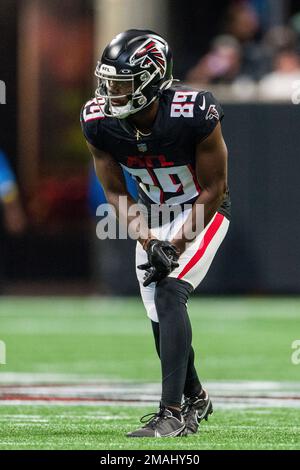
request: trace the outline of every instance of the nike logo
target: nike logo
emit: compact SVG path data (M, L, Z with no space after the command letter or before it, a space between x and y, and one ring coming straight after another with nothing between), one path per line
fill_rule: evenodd
M199 107L203 112L205 110L206 106L206 99L204 95L203 97L203 101L202 106L200 104Z

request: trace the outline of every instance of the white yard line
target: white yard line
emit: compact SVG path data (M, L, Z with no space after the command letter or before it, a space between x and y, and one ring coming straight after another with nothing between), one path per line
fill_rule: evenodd
M101 401L88 401L74 400L70 401L66 400L57 401L41 400L31 400L27 399L23 400L0 400L0 412L2 407L15 406L47 406L51 407L55 406L60 407L73 407L77 406L84 407L92 407L96 408L103 407L135 407L158 407L159 397L156 401L150 402L142 402L144 401L137 402ZM213 402L215 410L247 409L266 408L274 409L275 408L300 408L300 403L293 401L276 399L271 401L265 400L259 400L253 399L250 403L247 399L242 402L227 402L214 399ZM99 420L109 418L98 417Z
M94 376L85 376L81 374L53 373L11 372L0 372L0 386L13 385L17 386L32 385L47 385L56 386L61 384L72 387L87 386L90 390L92 384L96 387L124 387L124 383L126 387L136 388L146 390L154 389L156 391L159 386L157 383L149 383L137 382L115 378L113 379ZM237 380L221 381L209 381L204 385L211 390L217 390L223 393L232 391L233 390L241 392L244 391L248 393L260 391L296 391L300 393L300 381L296 382L280 381L259 381Z
M0 373L0 405L44 405L51 406L55 405L82 406L156 406L160 397L160 385L156 383L140 383L116 380L114 381L91 378L86 379L82 376L61 374ZM300 408L300 383L268 381L211 381L204 385L209 391L216 409L247 408L264 407L268 408L287 407Z

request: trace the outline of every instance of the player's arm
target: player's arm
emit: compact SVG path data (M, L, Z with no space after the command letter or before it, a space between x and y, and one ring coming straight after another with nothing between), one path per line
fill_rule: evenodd
M197 144L196 151L196 176L201 189L201 193L194 203L192 210L181 231L177 234L172 242L182 254L185 250L186 244L191 242L198 235L197 230L196 215L197 205L204 204L204 228L208 225L211 220L224 199L227 187L227 160L228 154L226 145L223 139L220 122L208 137L203 141Z
M138 240L144 246L145 242L154 238L151 233L145 220L141 214L129 216L129 207L135 205L136 203L127 190L123 173L121 167L113 158L110 154L96 148L88 142L87 143L88 147L93 157L96 174L104 190L108 203L114 207L117 216L121 223L127 224L127 225L132 233L140 232ZM119 201L120 196L127 198L127 204L120 204Z

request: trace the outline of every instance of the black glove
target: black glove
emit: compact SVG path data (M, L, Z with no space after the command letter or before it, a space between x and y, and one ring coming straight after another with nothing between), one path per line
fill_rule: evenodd
M144 280L143 285L145 288L153 282L157 282L163 279L169 275L172 270L164 270L160 271L150 265L150 263L146 263L146 264L138 266L138 269L141 269L146 271L146 272L143 279Z
M175 268L179 266L178 262L179 254L175 246L168 242L155 239L156 240L151 240L148 244L147 250L148 262L142 265L138 266L138 269L146 270L146 272L143 285L146 287L153 282L157 282L165 277L172 272Z

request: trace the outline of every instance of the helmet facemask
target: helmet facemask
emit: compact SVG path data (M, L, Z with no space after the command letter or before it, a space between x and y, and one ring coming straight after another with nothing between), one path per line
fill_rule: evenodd
M98 79L98 84L95 95L99 105L102 109L104 114L109 117L125 118L129 115L132 107L132 97L134 93L134 84L133 77L128 75L128 76L109 75L101 73L98 73L96 68L96 75Z
M104 114L108 117L115 117L121 119L123 119L141 110L151 103L143 93L143 89L150 83L154 77L154 74L150 75L149 71L142 71L135 74L109 74L100 70L108 68L102 64L98 64L95 73L98 79L98 86L95 93L99 105L103 110ZM156 98L153 96L151 102ZM123 100L125 104L121 104Z

